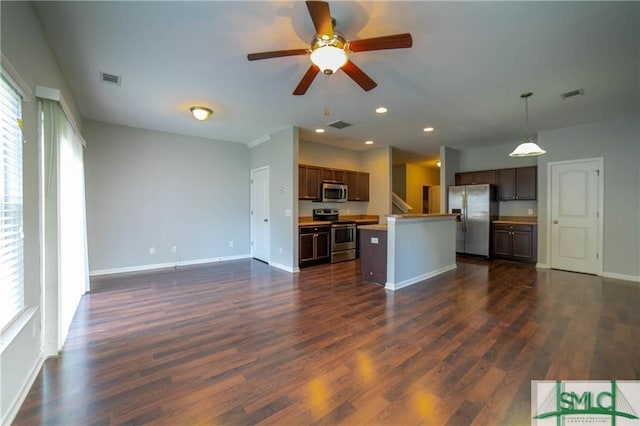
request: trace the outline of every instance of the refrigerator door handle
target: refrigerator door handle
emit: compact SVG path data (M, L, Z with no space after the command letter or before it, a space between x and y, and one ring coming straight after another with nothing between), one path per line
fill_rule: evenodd
M467 200L466 193L464 193L462 197L462 215L461 219L462 227L462 232L466 232L466 225L467 205Z

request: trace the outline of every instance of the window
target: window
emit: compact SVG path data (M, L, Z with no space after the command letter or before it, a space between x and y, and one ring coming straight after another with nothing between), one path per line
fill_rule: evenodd
M0 213L0 330L4 329L24 308L24 291L23 196L22 145L21 116L21 99L16 90L7 82L4 77L0 79L1 86L0 94Z

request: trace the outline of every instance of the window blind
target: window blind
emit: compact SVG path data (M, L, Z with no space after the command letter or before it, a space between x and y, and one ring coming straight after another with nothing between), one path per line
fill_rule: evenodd
M24 269L23 196L22 145L21 116L21 99L17 92L5 79L1 77L0 98L0 176L2 180L0 184L0 331L7 327L24 308Z

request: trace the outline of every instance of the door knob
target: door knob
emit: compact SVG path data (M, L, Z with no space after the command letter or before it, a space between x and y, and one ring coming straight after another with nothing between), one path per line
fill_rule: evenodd
M262 221L267 222L268 222L268 219L266 218Z
M558 224L558 220L553 220L552 224L553 223L554 224Z

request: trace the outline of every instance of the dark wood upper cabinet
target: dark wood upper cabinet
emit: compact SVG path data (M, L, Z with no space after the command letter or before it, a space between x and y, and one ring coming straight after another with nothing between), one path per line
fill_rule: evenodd
M346 178L347 172L344 170L334 169L322 168L322 182L331 182L346 183Z
M299 165L299 200L320 200L320 193L321 175L322 171L319 167L303 165Z
M351 201L369 201L369 173L348 171L347 174L348 200Z
M498 197L500 201L517 200L535 200L537 197L537 166L514 168L497 170L498 180Z
M456 173L455 178L456 185L488 184L497 184L497 175L496 170L486 170L482 171L466 172Z
M369 173L335 169L323 168L315 166L303 165L299 165L299 199L317 201L321 199L321 183L326 181L344 183L348 185L348 201L369 201Z

